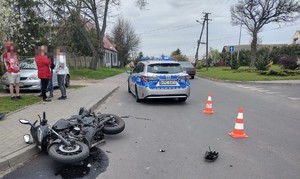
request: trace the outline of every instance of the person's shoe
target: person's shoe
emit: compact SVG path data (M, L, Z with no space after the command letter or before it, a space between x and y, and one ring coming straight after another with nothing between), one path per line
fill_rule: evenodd
M17 99L16 96L11 96L11 100L16 100Z
M47 98L42 100L45 102L51 102L51 99Z
M53 98L53 94L51 94L50 93L49 98Z
M67 96L62 96L56 99L60 100L64 100L67 99Z
M20 96L15 96L16 99L21 99L23 98L19 95Z

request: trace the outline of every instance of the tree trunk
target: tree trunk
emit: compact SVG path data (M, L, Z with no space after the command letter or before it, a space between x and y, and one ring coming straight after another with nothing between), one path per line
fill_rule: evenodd
M255 64L257 56L257 31L254 30L252 33L252 38L253 36L251 44L251 55L250 68L256 67L255 66Z

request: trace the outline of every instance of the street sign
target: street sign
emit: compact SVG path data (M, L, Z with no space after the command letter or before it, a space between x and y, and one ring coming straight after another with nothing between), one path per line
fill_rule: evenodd
M230 46L229 49L230 52L234 52L234 46Z

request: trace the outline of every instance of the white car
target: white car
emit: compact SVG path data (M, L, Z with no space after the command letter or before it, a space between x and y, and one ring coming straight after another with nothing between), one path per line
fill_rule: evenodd
M130 75L128 79L128 92L134 94L137 102L139 102L144 99L165 98L177 98L179 102L185 102L190 95L190 88L189 75L183 71L181 65L177 62L170 60L148 60L139 62L133 70L128 72Z
M40 80L38 77L38 73L37 66L35 60L35 58L25 58L27 59L20 60L19 64L21 76L20 77L20 90L40 90L41 88ZM4 90L8 90L9 88L9 84L7 76L7 73L5 73L1 78L0 82ZM56 87L58 86L57 77L57 75L55 71L53 71L53 78L52 76L53 82L53 86ZM70 77L69 70L66 76L65 83L65 84L67 88L70 84Z

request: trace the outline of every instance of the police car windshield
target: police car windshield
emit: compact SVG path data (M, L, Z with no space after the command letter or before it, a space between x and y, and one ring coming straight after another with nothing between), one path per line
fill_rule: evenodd
M173 63L159 63L157 64L152 64L148 65L148 67L147 71L151 73L166 74L181 73L183 71L181 66L179 65L181 64Z

